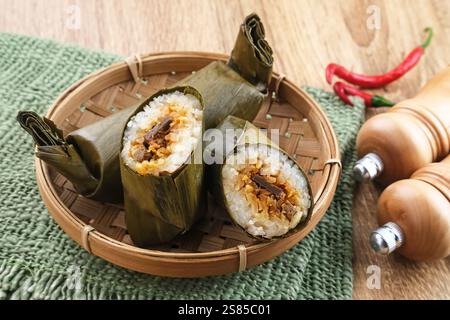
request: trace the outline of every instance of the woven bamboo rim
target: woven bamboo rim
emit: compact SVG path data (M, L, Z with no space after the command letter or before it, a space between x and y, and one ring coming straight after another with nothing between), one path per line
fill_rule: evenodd
M199 277L241 271L262 263L280 254L295 245L313 229L324 215L332 200L341 171L338 143L331 125L324 113L311 97L283 76L275 73L270 90L276 93L268 98L254 122L257 126L269 128L278 127L283 135L279 143L289 154L300 157L296 160L308 171L314 195L315 206L311 220L305 228L286 238L271 242L255 242L229 225L222 215L219 220L224 222L221 228L232 232L231 237L213 233L207 237L217 237L225 248L202 239L199 246L188 250L183 247L183 239L180 247L166 247L147 249L135 247L126 236L123 223L116 226L106 211L114 212L117 221L123 214L121 208L113 205L97 203L76 195L68 182L36 158L36 173L39 190L50 213L63 230L73 239L91 253L113 263L128 269L156 275L174 277ZM67 132L75 129L78 120L79 127L109 114L112 98L122 96L119 109L136 103L130 96L140 99L165 86L171 85L191 72L200 69L212 61L228 59L226 55L213 53L185 52L171 52L158 54L143 54L136 58L117 63L93 73L69 87L52 105L46 115ZM87 203L97 209L88 214L70 207L69 203ZM86 106L93 115L80 115L80 110ZM107 235L101 229L114 231ZM205 242L211 250L206 249ZM231 243L236 245L225 247ZM113 104L118 105L117 99Z

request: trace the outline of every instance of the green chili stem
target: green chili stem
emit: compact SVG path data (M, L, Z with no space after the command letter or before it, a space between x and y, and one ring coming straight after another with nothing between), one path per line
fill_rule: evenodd
M431 42L433 35L433 31L431 27L428 27L423 30L426 32L428 32L428 35L425 41L421 46L421 47L425 49L426 48L428 47Z
M372 106L375 107L389 106L390 107L395 105L395 103L381 96L375 95L372 98Z

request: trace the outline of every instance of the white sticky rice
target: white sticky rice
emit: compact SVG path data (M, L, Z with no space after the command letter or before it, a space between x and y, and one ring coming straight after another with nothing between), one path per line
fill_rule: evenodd
M298 166L281 151L263 144L254 144L239 147L236 152L228 155L222 168L223 189L228 210L234 221L246 230L251 235L269 239L283 235L295 227L307 217L311 202L308 185L306 178ZM249 177L250 171L270 180L275 185L283 189L290 203L295 210L293 215L286 216L281 210L276 210L277 206L267 207L266 203L277 203L274 195L268 197L265 191L261 194L261 190Z
M125 130L123 138L123 148L121 152L121 156L125 164L134 171L142 175L159 175L162 173L171 173L175 171L187 161L202 135L202 119L203 113L199 100L192 95L176 91L175 92L162 95L155 98L129 121ZM159 155L156 159L137 161L132 157L133 151L136 146L141 146L145 134L161 121L165 116L169 116L173 119L168 133L165 138L167 144L163 154L157 154Z

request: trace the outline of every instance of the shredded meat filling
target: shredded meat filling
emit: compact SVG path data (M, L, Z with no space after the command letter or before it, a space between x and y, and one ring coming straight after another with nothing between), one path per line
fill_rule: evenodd
M279 200L284 193L282 189L273 184L268 181L262 176L258 174L253 174L251 178L251 180L257 184L260 187L265 189L275 196Z
M160 154L164 154L167 150L166 148L167 144L166 135L169 133L171 124L173 120L170 116L164 118L157 124L151 129L142 137L135 140L134 143L139 145L133 150L131 155L136 161L140 162L144 161L148 161L155 158Z
M287 185L283 184L278 184L276 178L271 176L263 176L259 174L259 170L255 167L253 168L248 168L241 173L241 176L245 185L245 190L247 194L247 199L252 202L259 211L269 215L274 215L280 218L285 218L289 221L291 221L296 212L295 208L292 201L295 203L295 197L289 191Z

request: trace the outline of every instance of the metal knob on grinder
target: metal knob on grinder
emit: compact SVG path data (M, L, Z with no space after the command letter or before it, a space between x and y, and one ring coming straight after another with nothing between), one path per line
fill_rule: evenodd
M359 181L365 181L372 180L381 174L384 168L383 163L381 159L377 154L373 153L369 153L359 160L356 163L353 170L355 179Z
M370 237L370 242L371 246L375 252L380 253L386 255L390 254L402 245L404 240L404 236L402 231L400 227L396 224L392 222L389 222L381 227L373 231Z

